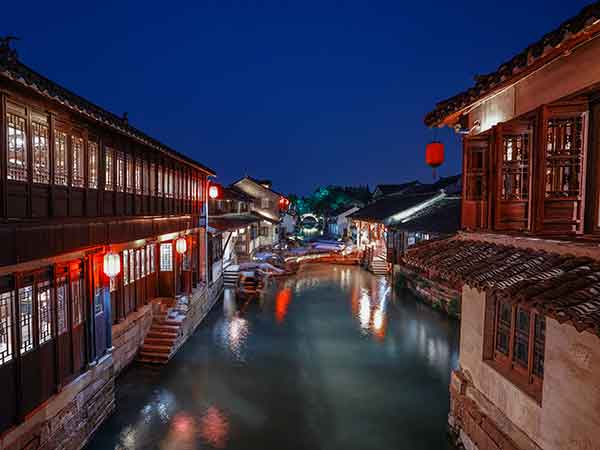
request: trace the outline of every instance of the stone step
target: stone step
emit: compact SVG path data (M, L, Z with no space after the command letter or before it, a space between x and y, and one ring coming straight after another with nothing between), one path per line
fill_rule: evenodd
M153 323L151 326L150 331L163 332L178 333L180 329L179 323L177 326L162 324Z
M161 346L168 347L172 348L172 347L176 341L176 336L174 337L149 337L147 336L144 341L143 346Z
M170 355L164 354L159 354L151 352L141 351L138 356L137 359L139 362L155 364L167 364L170 358Z
M152 323L156 323L157 325L166 326L170 326L179 327L183 321L178 319L173 318L169 318L169 319L162 320L158 320Z
M141 353L167 354L171 354L172 346L170 345L151 345L144 343L142 346Z
M177 337L177 333L175 332L169 332L153 331L152 328L151 328L147 335L147 338L160 339L176 339Z

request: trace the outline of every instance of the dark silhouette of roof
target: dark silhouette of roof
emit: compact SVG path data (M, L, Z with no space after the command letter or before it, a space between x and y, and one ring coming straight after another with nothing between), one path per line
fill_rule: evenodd
M209 226L221 232L228 231L233 231L247 226L251 224L260 222L262 219L259 215L252 213L248 213L246 214L237 214L218 216L217 217L209 216Z
M409 232L424 232L449 235L455 233L460 229L461 223L461 198L456 196L446 196L438 201L420 210L408 219L399 223L392 225L390 229Z
M399 193L405 192L406 190L414 187L421 184L418 180L414 180L409 182L397 184L380 184L375 187L374 195L379 191L384 196Z
M440 191L423 193L400 195L392 195L380 198L380 199L351 214L349 218L377 222L382 222L394 215L432 199L440 195Z

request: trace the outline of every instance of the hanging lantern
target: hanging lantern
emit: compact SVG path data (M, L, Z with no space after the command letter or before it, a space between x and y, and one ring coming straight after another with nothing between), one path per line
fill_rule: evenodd
M120 259L119 255L113 252L110 252L104 255L103 264L103 270L106 276L112 278L116 276L120 273Z
M212 199L216 199L218 196L219 198L219 187L216 185L212 184L209 188L209 197Z
M182 255L186 252L187 248L187 242L185 238L181 237L176 240L176 251L181 255Z
M444 161L444 144L438 141L434 141L426 145L426 162L429 166L433 168L434 179L436 175L436 168L440 166Z
M281 210L286 210L288 207L290 202L288 199L284 197L280 197L279 202L279 206Z

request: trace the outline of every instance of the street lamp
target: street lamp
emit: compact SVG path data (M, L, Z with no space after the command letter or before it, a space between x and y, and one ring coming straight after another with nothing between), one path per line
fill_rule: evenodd
M119 255L113 252L109 252L104 255L103 264L103 270L106 276L110 278L117 276L120 272L120 259Z

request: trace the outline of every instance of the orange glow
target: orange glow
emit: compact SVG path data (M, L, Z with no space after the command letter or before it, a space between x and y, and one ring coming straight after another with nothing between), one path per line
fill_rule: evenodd
M432 142L426 145L426 161L428 165L434 168L439 167L444 161L444 144L439 142Z
M209 188L209 197L212 199L216 199L218 196L219 198L219 187L216 185L211 185Z
M278 323L282 323L284 320L288 312L288 309L292 299L292 293L291 288L285 288L277 293L276 299L275 312L275 318Z
M229 431L229 424L226 418L215 406L210 406L201 420L201 426L200 428L202 437L212 446L218 448L223 448L225 446Z

